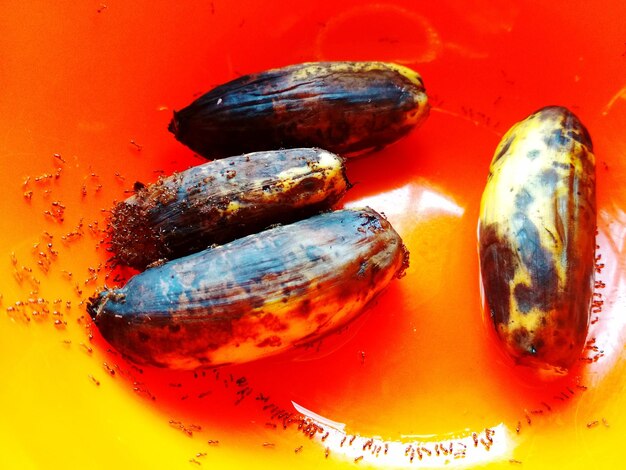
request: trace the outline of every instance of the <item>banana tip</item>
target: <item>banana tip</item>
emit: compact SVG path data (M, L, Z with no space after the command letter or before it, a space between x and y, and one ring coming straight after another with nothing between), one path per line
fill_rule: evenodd
M168 131L174 134L175 136L178 135L178 125L177 112L174 112L171 120L168 126Z
M88 314L89 314L93 321L97 322L107 302L112 298L116 300L123 301L125 295L121 294L116 294L105 287L102 291L98 292L93 296L89 298L87 303L86 310Z
M86 308L87 313L88 313L93 321L95 321L101 308L102 300L101 295L97 294L88 299L88 302Z

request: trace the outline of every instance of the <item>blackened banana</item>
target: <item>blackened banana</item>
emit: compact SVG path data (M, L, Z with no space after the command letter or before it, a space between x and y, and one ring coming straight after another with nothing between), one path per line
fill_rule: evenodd
M213 161L161 179L156 183L142 188L134 195L113 208L109 226L110 246L115 261L141 270L155 261L176 258L262 230L273 224L291 222L330 208L341 198L349 187L342 159L328 151L317 149L290 149L279 151L259 152Z
M587 130L574 114L562 107L543 108L512 127L502 139L495 153L481 203L479 229L479 253L485 301L498 336L509 354L515 361L551 375L565 373L581 355L587 336L594 280L596 216L595 159L591 140Z
M320 147L345 156L383 147L403 136L426 119L430 109L421 76L410 69L396 64L379 62L320 62L299 64L244 76L215 88L174 114L169 129L179 141L206 158L218 158L239 153L293 147Z
M382 291L393 278L401 276L408 264L408 254L399 236L385 218L369 208L361 210L344 210L322 214L292 224L277 227L149 269L131 278L122 289L107 289L89 300L88 310L104 338L126 357L138 363L170 368L185 369L250 361L286 350L296 344L316 339L354 319L369 301Z

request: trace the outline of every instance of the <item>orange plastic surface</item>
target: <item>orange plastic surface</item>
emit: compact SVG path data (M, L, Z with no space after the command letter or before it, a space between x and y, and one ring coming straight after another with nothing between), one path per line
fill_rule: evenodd
M29 1L7 0L0 7L0 209L0 468L357 468L361 467L614 468L621 463L626 425L626 266L624 257L626 229L626 39L623 24L626 2L614 0L601 3L560 1L450 0L433 2L283 1ZM370 206L386 214L411 251L411 267L356 323L310 347L248 365L185 373L134 367L108 348L86 314L84 301L103 285L117 283L106 267L107 253L102 241L108 208L128 195L135 181L150 183L159 176L202 162L166 132L171 114L211 87L243 74L307 60L394 60L421 72L434 108L421 129L383 151L349 161L348 176L355 184L344 203ZM502 357L483 319L478 276L476 229L479 202L494 149L508 127L540 107L552 104L568 106L584 121L593 138L597 157L599 266L597 296L587 347L578 367L564 380L541 385L528 379Z

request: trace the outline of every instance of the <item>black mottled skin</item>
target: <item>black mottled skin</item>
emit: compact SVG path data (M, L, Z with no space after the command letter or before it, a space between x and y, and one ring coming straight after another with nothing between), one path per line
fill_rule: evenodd
M151 268L131 278L123 288L103 291L90 300L88 310L104 338L120 352L135 362L169 368L174 358L192 359L196 365L212 363L211 352L223 346L234 347L240 341L247 341L258 333L255 323L261 321L274 334L255 339L260 354L267 354L268 349L289 346L281 344L281 332L287 328L291 318L303 317L321 335L328 319L317 316L316 306L330 300L350 305L353 310L349 317L354 318L363 306L362 299L380 291L391 277L401 275L408 264L408 254L400 238L387 221L371 209L330 212L239 239L217 248L210 249ZM264 304L277 298L283 306Z
M179 141L206 158L218 158L244 152L296 147L318 147L344 155L382 147L405 135L415 126L404 123L407 114L419 112L413 98L417 94L424 94L424 87L415 84L395 71L390 70L377 70L364 73L356 68L352 71L329 71L327 63L319 63L317 69L304 79L295 79L293 73L308 65L296 65L245 76L217 87L175 113L169 127Z
M319 165L322 151L308 148L260 152L231 157L199 165L160 180L156 183L139 189L134 196L118 204L113 208L108 229L110 248L115 262L141 270L160 259L173 259L205 249L214 244L222 244L243 236L260 231L274 224L289 223L329 209L339 201L349 187L341 159L335 156L342 171L334 173ZM293 168L307 168L306 172L301 173L286 181L283 175ZM237 210L228 209L231 203L237 203Z

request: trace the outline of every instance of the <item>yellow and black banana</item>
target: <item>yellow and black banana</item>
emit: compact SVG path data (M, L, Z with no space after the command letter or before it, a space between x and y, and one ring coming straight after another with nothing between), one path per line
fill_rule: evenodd
M595 160L591 139L587 130L575 115L564 107L551 106L541 109L512 127L501 140L491 164L488 179L481 202L479 224L479 253L484 300L497 334L509 355L517 362L549 375L564 374L581 355L587 336L594 282L596 217Z
M408 253L400 237L385 218L369 208L361 210L344 210L321 214L292 224L273 228L151 268L133 277L120 289L107 289L90 299L88 311L105 339L127 358L138 363L180 369L246 362L283 351L299 343L313 340L345 324L357 316L368 302L383 290L393 278L401 276L408 264Z
M206 158L217 158L246 152L295 147L318 147L347 156L382 147L402 137L425 120L429 111L428 100L421 76L409 68L392 63L374 62L320 62L294 65L244 76L215 88L175 114L168 128L180 142Z
M349 187L342 158L325 150L303 148L251 153L206 163L161 179L154 184L139 189L136 194L115 206L110 217L109 232L110 250L116 263L128 265L140 270L157 261L176 258L262 230L273 224L293 222L330 208L343 196Z

